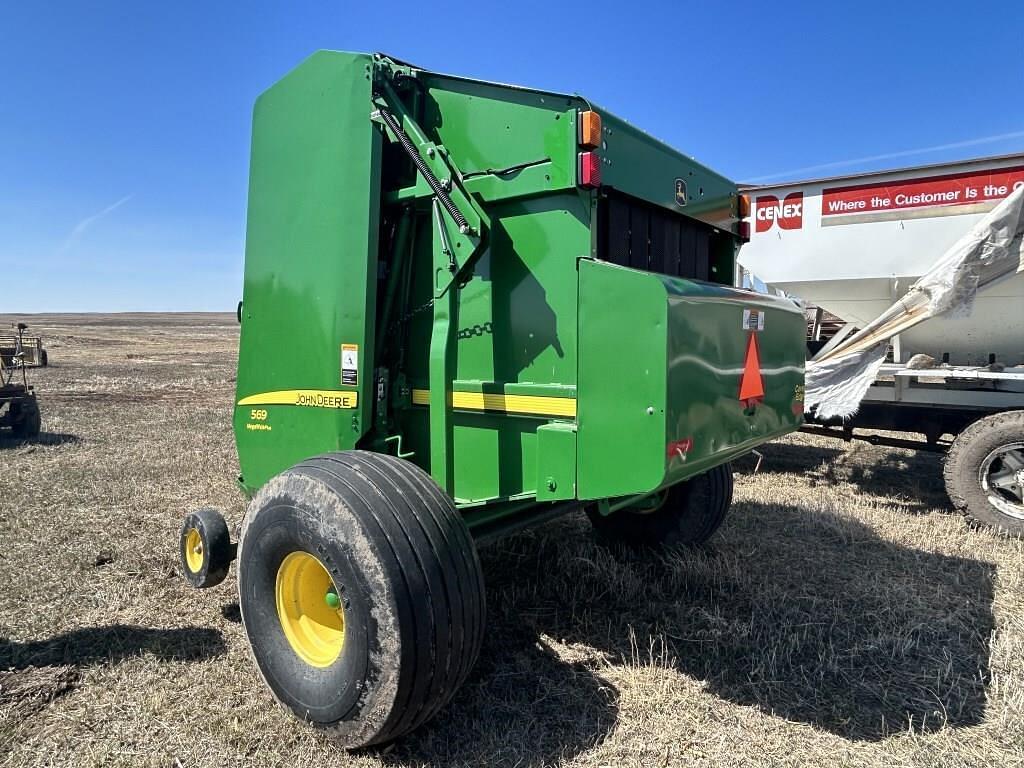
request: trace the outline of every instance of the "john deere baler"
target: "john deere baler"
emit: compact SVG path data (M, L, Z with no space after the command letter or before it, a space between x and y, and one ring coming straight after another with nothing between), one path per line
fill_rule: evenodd
M483 587L474 542L583 508L604 537L644 546L703 543L719 526L732 498L729 460L801 424L805 320L789 301L731 288L740 236L735 185L580 97L434 74L381 55L318 52L261 96L255 107L235 425L243 489L251 498L237 547L240 608L259 669L278 698L302 717L331 728L346 746L385 742L417 726L444 704L472 666L483 634ZM235 553L221 515L204 509L188 517L181 536L184 571L196 586L221 582Z

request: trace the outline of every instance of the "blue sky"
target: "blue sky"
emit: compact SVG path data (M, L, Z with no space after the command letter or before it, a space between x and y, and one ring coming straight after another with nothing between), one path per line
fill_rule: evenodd
M0 271L0 312L171 310L233 310L240 295L250 121L253 99L314 49L381 50L429 69L581 93L732 178L747 180L825 175L1024 150L1024 69L1020 57L1024 4L1013 2L972 4L773 2L604 2L404 3L393 2L88 2L7 2L0 4Z

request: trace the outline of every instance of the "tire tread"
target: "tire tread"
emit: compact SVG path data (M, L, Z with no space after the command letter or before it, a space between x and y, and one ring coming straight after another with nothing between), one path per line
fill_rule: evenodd
M947 492L954 507L973 523L992 527L1000 531L1017 534L1024 534L1024 521L1015 520L993 508L985 497L976 477L977 470L972 454L980 443L1004 430L1024 438L1024 409L993 414L975 420L958 434L947 452L943 464L943 478Z
M485 608L482 572L471 537L454 504L421 468L393 456L365 451L347 451L310 458L288 471L315 476L344 498L373 529L393 584L403 592L396 597L403 634L400 676L394 708L380 730L365 745L386 743L419 726L444 706L468 675L482 645ZM413 606L426 607L426 611L412 611Z

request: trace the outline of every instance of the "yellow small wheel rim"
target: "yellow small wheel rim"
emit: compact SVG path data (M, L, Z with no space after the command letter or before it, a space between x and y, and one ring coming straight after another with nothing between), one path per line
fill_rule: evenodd
M344 642L345 625L344 615L333 580L319 559L309 553L298 551L286 556L278 570L276 581L276 608L284 634L294 652L304 661L314 667L322 668L330 666L340 655ZM330 605L331 601L338 603L337 608Z
M186 563L190 571L194 573L199 573L202 569L204 561L204 551L202 537L200 533L197 529L193 528L187 532L185 540L185 557Z

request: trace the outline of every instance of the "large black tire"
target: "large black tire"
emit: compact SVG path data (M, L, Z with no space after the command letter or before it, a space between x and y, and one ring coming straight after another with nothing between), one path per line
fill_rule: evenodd
M41 414L38 402L34 396L31 396L11 406L13 419L12 426L13 437L20 439L35 439L41 432Z
M947 454L944 466L944 479L948 493L955 507L974 520L1006 533L1017 535L1024 534L1024 505L1021 501L1021 494L1024 483L1024 411L1019 410L990 415L973 422L956 437Z
M234 554L226 522L218 510L208 508L203 508L187 515L181 529L179 541L179 554L184 577L194 588L210 588L223 582L227 575Z
M715 467L705 473L670 487L653 504L623 509L606 516L601 515L596 506L588 507L587 513L595 529L601 538L609 543L620 542L632 547L660 548L681 545L695 546L707 542L721 525L731 504L733 489L733 477L730 463L726 463Z
M40 354L39 363L40 367L48 367L48 354L47 350L43 349Z
M348 749L387 742L418 727L446 704L474 665L483 638L485 610L482 570L469 531L450 498L418 467L394 457L361 450L323 455L301 463L268 481L252 500L242 528L238 560L239 600L243 622L257 667L276 698L299 717L330 730L336 742ZM324 599L338 617L306 598L305 585L323 576ZM304 631L302 621L317 631Z

